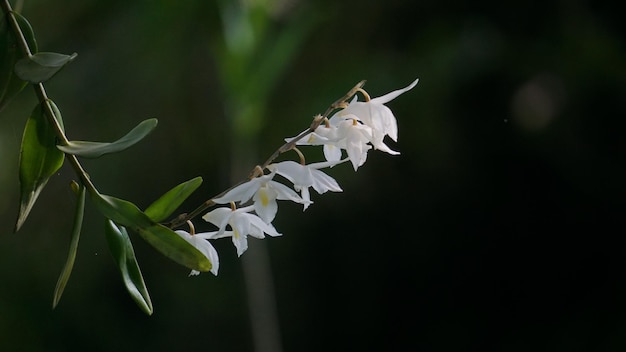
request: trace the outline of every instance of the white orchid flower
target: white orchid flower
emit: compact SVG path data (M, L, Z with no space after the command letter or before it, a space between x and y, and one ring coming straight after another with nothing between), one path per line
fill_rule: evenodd
M210 272L217 276L219 268L219 258L217 252L210 242L206 239L213 237L211 236L217 232L207 233L200 233L192 235L184 230L176 230L175 233L176 233L197 249L210 261L212 266ZM201 272L194 270L193 269L189 275L197 275Z
M372 148L369 144L372 139L372 132L371 128L363 124L354 117L350 117L346 118L335 115L329 120L327 125L323 124L319 126L306 138L297 142L296 145L323 145L324 155L327 161L334 162L340 162L342 158L342 148L346 151L355 171L364 163L367 157L367 152Z
M359 102L356 95L346 108L338 112L334 116L348 118L352 117L357 119L372 129L372 138L371 142L375 149L395 155L400 153L390 149L383 141L384 137L388 136L396 143L398 136L397 120L391 111L385 104L402 94L410 90L418 83L419 79L417 79L408 86L402 89L396 90L380 97L374 98L365 102Z
M355 171L366 162L367 152L373 147L367 143L371 142L373 136L373 132L371 128L361 123L356 118L332 117L329 121L332 125L337 125L337 134L340 138L335 145L340 148L346 150L348 157L352 164ZM325 157L330 161L337 161L342 157L336 153L333 157L325 148Z
M254 205L233 210L225 207L219 207L206 214L202 217L204 220L213 224L219 228L213 238L228 237L226 227L229 226L233 230L229 234L235 247L236 247L238 256L240 256L248 249L247 236L249 235L256 238L262 239L267 234L274 237L282 235L277 231L272 224L266 222L258 216L249 212L254 211Z
M318 169L332 166L343 161L332 161L319 163L315 163L307 165L302 165L293 161L285 161L269 165L268 169L277 173L292 182L295 190L300 192L302 199L306 201L304 204L305 211L311 203L309 188L312 187L318 194L322 194L328 191L341 192L342 190L335 179Z
M418 78L408 86L402 89L391 92L383 96L375 98L365 102L359 102L356 94L347 107L336 113L328 120L328 124L322 124L306 137L296 143L298 145L323 145L326 161L339 161L342 157L342 149L346 151L355 171L366 161L368 151L373 148L394 155L400 154L393 150L384 143L384 137L388 136L395 142L398 136L397 121L390 109L384 104L413 88L417 84ZM287 143L294 138L286 138Z
M274 173L254 178L233 188L221 197L212 200L219 204L224 204L232 202L238 202L242 204L248 201L252 198L254 202L254 209L258 216L262 218L268 224L274 220L278 209L277 200L290 200L294 202L302 204L307 203L298 194L288 187L278 182L272 180L275 174Z

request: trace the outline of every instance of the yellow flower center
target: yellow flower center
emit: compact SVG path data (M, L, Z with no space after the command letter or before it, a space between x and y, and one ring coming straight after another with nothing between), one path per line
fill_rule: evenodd
M263 207L267 207L267 206L269 202L269 198L267 194L267 191L263 188L262 188L259 190L260 194L260 200Z

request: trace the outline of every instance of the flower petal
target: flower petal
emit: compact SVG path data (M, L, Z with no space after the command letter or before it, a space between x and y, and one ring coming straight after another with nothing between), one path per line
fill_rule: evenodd
M311 174L312 172L314 183L313 181L312 187L316 190L318 194L322 194L326 192L326 191L341 192L342 190L335 179L321 171L315 169L311 169Z
M313 204L313 201L310 200L310 195L309 188L307 187L303 187L301 190L301 197L307 202L305 203L304 204L303 211L305 211L309 206L309 205Z
M268 187L261 187L258 191L253 197L254 201L254 210L264 221L268 223L272 221L277 213L278 207L276 200L278 193L277 191Z
M254 228L260 232L251 231L250 234L251 236L259 238L264 238L263 232L273 237L282 236L282 234L277 231L271 223L266 223L260 218L251 214L247 214L250 215L248 219L251 224L251 230Z
M419 78L415 80L410 84L410 85L404 88L397 90L391 92L387 94L370 100L371 104L372 103L384 104L394 99L400 95L408 91L414 87L418 82Z
M219 258L216 250L208 240L203 239L196 236L191 236L191 240L187 240L193 245L208 258L212 265L210 272L217 276L219 268Z
M271 188L275 191L277 195L276 199L281 200L290 200L297 203L302 203L304 202L300 196L289 187L276 181L272 181Z
M306 168L302 165L293 161L288 160L274 164L269 165L267 169L273 170L290 181L295 185L308 186L312 184L312 179L310 174Z
M233 236L233 231L229 230L221 232L217 231L211 232L197 233L196 232L195 237L206 239L217 239L222 238L229 237Z
M226 207L219 207L214 209L210 212L202 216L204 220L213 224L219 228L219 233L223 232L230 219L233 214L233 212L230 208Z
M236 249L238 257L239 256L241 256L247 249L248 248L247 237L246 235L242 235L235 231L232 237L232 241Z
M212 266L210 272L217 276L219 268L219 258L216 250L207 239L194 235L192 235L187 232L183 230L178 230L174 232L176 233L182 238L192 245L197 249L210 261ZM192 269L191 275L197 275L200 273Z
M240 210L236 210L230 220L229 223L235 233L245 237L249 234L251 225L248 216L246 216L250 214L243 212L238 211Z
M248 201L257 191L263 184L270 180L274 176L270 174L252 179L235 187L229 191L221 197L214 198L213 201L220 204L223 204L231 202L238 202L243 203Z
M341 159L342 155L341 148L333 144L324 144L323 149L324 155L327 161L338 161Z

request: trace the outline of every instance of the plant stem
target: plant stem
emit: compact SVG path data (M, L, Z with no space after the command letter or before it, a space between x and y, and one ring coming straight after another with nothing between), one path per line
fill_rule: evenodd
M323 115L317 115L313 120L310 127L288 142L284 144L273 153L263 164L255 166L246 179L204 202L190 213L180 215L166 225L173 229L179 227L200 214L215 204L214 199L219 197L235 187L262 174L263 170L281 154L290 150L296 146L297 142L314 131L335 110L347 106L347 100L359 92L366 81L361 81L342 97L329 106ZM55 117L54 111L42 83L38 83L34 85L35 92L40 103L44 105L44 110L49 121L53 126L58 137L61 145L68 145L68 140L63 129ZM21 50L26 57L32 56L29 46L18 23L8 0L0 0L0 6L4 12L16 37ZM75 171L77 175L90 193L98 193L98 192L88 175L78 160L74 155L66 153L67 158Z
M17 38L17 41L23 53L27 56L31 56L32 54L24 36L15 17L12 9L10 4L8 0L2 0L0 3L1 8L5 14L10 26L11 26L13 31Z
M68 140L63 129L57 120L53 109L44 87L42 83L38 83L33 85L37 97L40 103L43 107L48 120L53 127L61 145L68 145ZM31 57L32 53L21 29L16 19L10 4L8 0L1 0L0 6L5 14L11 28L16 37L19 46L25 57ZM88 175L76 157L76 156L66 153L67 158L81 181L91 193L97 193L97 190L91 181Z
M261 175L264 169L271 163L281 154L294 148L299 141L317 129L323 121L327 119L333 111L345 107L348 100L361 90L366 81L364 80L358 83L347 93L328 107L324 114L315 116L310 126L294 138L284 144L275 151L263 164L255 166L249 174L246 180L244 180L232 186L226 190L204 202L190 213L185 213L180 215L165 225L173 229L179 227L199 215L212 206L216 204L213 200L223 195L230 190L239 185L245 182Z

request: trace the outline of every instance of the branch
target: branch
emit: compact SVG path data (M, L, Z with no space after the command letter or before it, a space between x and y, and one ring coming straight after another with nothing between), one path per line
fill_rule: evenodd
M308 129L305 130L297 136L284 144L280 147L262 164L254 167L247 178L239 182L227 189L204 202L190 213L185 213L178 216L167 224L169 228L174 229L181 226L202 213L215 204L214 199L218 198L225 194L230 190L239 185L263 174L263 170L277 158L281 154L295 148L297 142L316 130L323 121L327 120L331 113L336 110L347 107L347 101L351 98L358 92L362 91L365 80L362 80L342 97L329 106L323 115L316 115Z
M53 127L59 139L61 145L68 145L68 140L61 126L57 120L42 82L33 85L37 98L42 105L49 122ZM11 28L16 37L19 47L25 57L31 57L32 53L21 29L16 19L10 4L8 0L1 0L0 6L5 14ZM67 158L81 181L90 192L98 192L91 181L88 175L78 160L74 155L66 153Z

